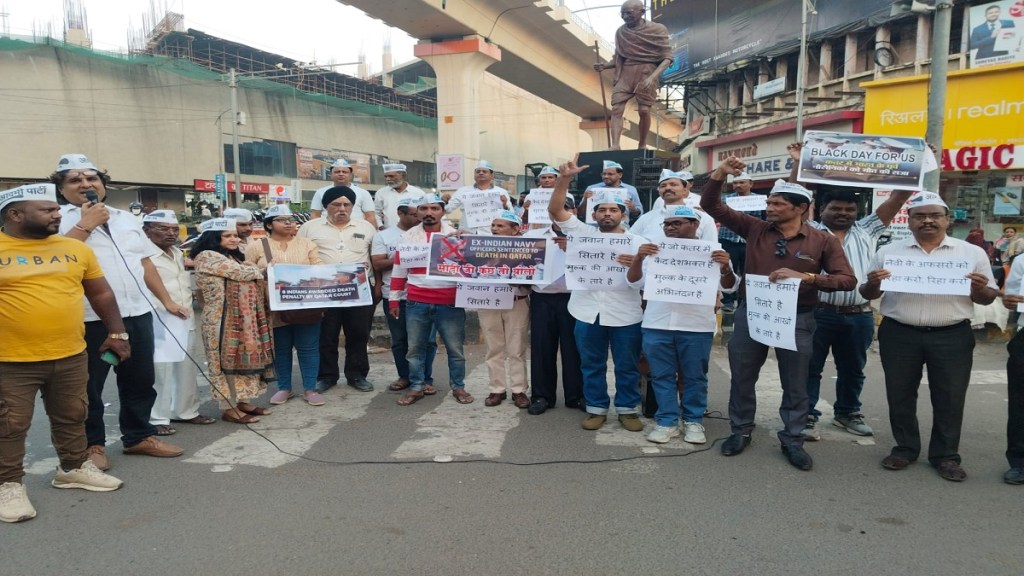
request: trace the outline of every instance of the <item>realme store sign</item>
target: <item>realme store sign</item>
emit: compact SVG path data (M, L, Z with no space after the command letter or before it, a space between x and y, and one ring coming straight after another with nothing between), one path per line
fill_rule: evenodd
M1024 64L1017 63L950 72L947 79L946 110L943 137L941 192L950 205L961 230L980 226L985 229L987 241L1001 236L1003 227L1011 224L1024 233L1024 217L1021 210L1021 200L1024 195L1024 90ZM924 137L926 132L929 76L923 75L890 80L867 82L860 84L866 91L864 132L871 134Z

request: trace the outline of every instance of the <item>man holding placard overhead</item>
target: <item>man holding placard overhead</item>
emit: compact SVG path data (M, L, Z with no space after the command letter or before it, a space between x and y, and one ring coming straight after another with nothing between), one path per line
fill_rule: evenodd
M784 425L778 434L782 450L790 463L801 470L811 470L813 461L803 448L803 431L808 417L807 375L815 326L813 312L820 291L850 290L856 287L856 279L837 238L806 225L804 219L812 200L811 192L798 184L777 181L768 198L765 221L732 209L722 201L721 190L727 176L741 174L745 164L732 156L715 169L703 191L701 206L710 215L745 239L747 243L746 270L748 283L751 275L765 276L772 284L788 278L799 281L797 303L794 316L796 351L775 347L783 393L779 412ZM733 337L729 344L731 383L729 407L732 435L722 445L722 453L727 456L739 454L750 444L756 408L755 385L767 356L769 346L752 338L748 327L746 285L740 287L742 300L736 310ZM781 316L786 311L776 310L776 315Z
M642 312L640 290L628 287L623 290L573 290L567 309L577 319L574 333L581 360L584 398L588 415L581 426L588 430L598 430L605 424L611 402L607 390L607 358L610 345L615 371L615 406L619 421L626 430L639 432L644 429L638 413L640 400L638 359L640 350ZM622 225L626 217L627 204L623 197L611 191L602 191L592 197L593 216L601 233L623 235L630 256L619 256L619 263L628 267L632 262L632 256L643 242L642 238L626 231ZM564 205L571 177L585 169L570 162L560 167L560 178L549 203L550 216L563 232L584 237L594 235L594 229L581 221Z
M881 297L881 312L884 317L878 331L880 357L884 371L890 423L896 445L881 464L888 470L903 470L919 457L921 445L916 409L923 365L927 367L930 394L933 410L933 423L928 452L929 461L943 479L958 482L966 478L958 451L965 400L972 368L975 340L970 325L975 303L985 305L992 303L998 294L987 255L980 248L945 234L950 223L948 206L937 193L921 191L908 202L910 238L884 246L874 257L866 280L858 289L864 298L871 300Z

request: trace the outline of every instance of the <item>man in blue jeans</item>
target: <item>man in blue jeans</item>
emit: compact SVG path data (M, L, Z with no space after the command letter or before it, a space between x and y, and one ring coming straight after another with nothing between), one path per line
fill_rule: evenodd
M719 288L730 294L738 288L738 280L730 264L729 254L725 250L708 248L708 253L694 253L694 260L704 258L708 268L716 268L720 277L716 285L705 286L711 294L711 304L706 305L655 300L656 294L649 293L642 324L644 354L650 367L653 378L651 386L657 400L656 427L647 434L647 441L664 444L680 434L679 419L682 412L685 443L706 444L705 430L702 423L707 404L707 372L713 338L717 323L714 304L714 293ZM667 206L662 225L667 239L696 240L701 218L690 206ZM627 273L630 286L643 289L647 275L647 258L660 252L658 244L648 243L641 246ZM685 380L681 410L676 374L681 373Z
M626 430L637 432L644 430L638 414L640 400L638 361L641 337L640 324L643 316L639 289L627 288L623 290L573 290L567 309L576 320L574 335L580 355L583 378L583 393L588 415L581 426L588 430L599 430L606 421L610 403L606 378L608 349L610 344L615 370L615 406L619 421ZM592 209L600 234L621 234L626 241L618 261L624 267L630 266L634 255L643 242L642 238L626 231L621 225L627 217L627 205L623 196L603 191L593 195ZM565 208L566 193L572 177L585 169L570 162L560 167L560 178L547 207L552 219L567 235L591 236L598 233Z
M868 350L874 337L874 313L868 301L856 290L831 292L820 292L814 315L816 326L808 375L807 388L810 411L803 435L806 440L817 441L821 437L816 427L822 412L815 407L820 395L822 371L831 349L837 374L833 425L858 436L872 436L873 432L861 413L860 395L865 381L864 370ZM848 190L835 190L821 195L818 199L820 223L811 221L807 224L838 238L860 285L864 282L879 239L910 195L912 191L893 191L874 213L857 220L858 207L856 194ZM789 147L790 154L794 156L794 171L799 161L800 145L794 144Z
M394 268L390 285L391 292L406 292L405 318L409 345L408 355L410 384L404 395L396 402L400 405L408 406L431 394L425 383L425 368L428 345L436 328L445 345L448 357L449 375L453 398L460 404L470 404L475 400L465 389L465 359L463 351L465 336L465 309L455 307L456 287L452 282L439 281L427 276L426 263L408 268ZM443 222L445 203L437 194L424 196L417 209L421 222L403 234L402 244L429 244L432 234L453 235L457 231ZM396 320L402 318L399 300L391 299L388 313ZM396 261L401 264L402 254L400 249L396 255Z
M421 200L420 196L400 198L396 203L397 224L384 229L374 236L371 251L371 262L376 271L382 274L382 296L384 309L388 311L391 300L397 300L399 304L399 317L395 318L390 314L385 315L391 337L391 349L397 372L399 378L388 386L388 390L396 392L404 390L409 387L409 364L406 357L409 349L405 310L405 294L401 292L391 292L389 287L394 266L394 256L405 232L419 224L418 206ZM432 365L437 350L436 329L427 341L427 355L424 365L424 375L425 389L432 389ZM396 215L383 215L390 221Z

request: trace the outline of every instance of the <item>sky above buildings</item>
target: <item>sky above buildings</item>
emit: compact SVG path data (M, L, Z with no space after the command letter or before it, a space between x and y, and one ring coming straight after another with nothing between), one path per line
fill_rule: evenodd
M95 49L119 52L127 51L130 37L139 36L144 28L144 14L151 24L167 11L183 13L186 27L289 57L301 62L315 62L319 64L357 62L364 53L370 72L379 71L385 38L389 37L395 64L412 60L415 39L335 0L163 0L76 0L85 10ZM59 38L64 28L64 0L0 0L0 31L17 36L48 33ZM599 34L611 41L615 28L621 24L618 14L619 3L614 0L563 0L583 22L590 24ZM340 72L356 74L356 67L339 67Z

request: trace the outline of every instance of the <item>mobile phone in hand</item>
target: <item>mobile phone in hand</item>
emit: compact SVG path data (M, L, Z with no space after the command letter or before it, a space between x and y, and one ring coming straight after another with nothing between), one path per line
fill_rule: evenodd
M101 359L105 362L113 366L119 365L120 361L119 356L110 350L106 350L101 356Z

